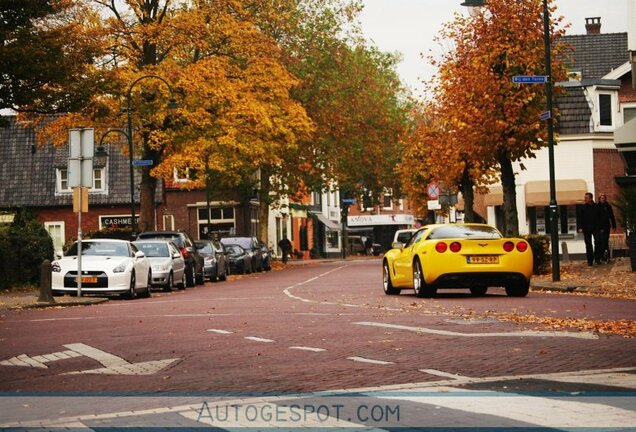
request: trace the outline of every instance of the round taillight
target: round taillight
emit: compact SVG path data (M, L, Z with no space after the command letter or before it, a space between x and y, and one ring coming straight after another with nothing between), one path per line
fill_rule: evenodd
M525 242L521 241L517 243L516 247L519 252L525 252L528 248L528 244Z
M447 249L447 244L443 242L438 242L435 246L436 251L439 253L444 253Z
M450 245L449 249L453 252L456 253L460 251L462 247L460 243L458 242L452 242Z
M508 241L504 243L503 248L506 252L510 252L514 250L515 246L513 242L512 241Z

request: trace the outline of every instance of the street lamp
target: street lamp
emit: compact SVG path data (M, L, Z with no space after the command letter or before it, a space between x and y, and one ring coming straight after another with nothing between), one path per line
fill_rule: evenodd
M130 184L131 208L131 218L132 236L134 237L136 233L135 210L134 187L133 145L132 111L131 103L133 87L139 82L145 79L151 78L156 79L164 83L172 94L166 109L170 110L178 108L178 104L174 98L174 92L168 81L157 75L145 75L138 78L129 86L127 93L127 117L128 123L127 134L129 154Z
M549 159L550 213L550 223L552 254L552 280L555 282L560 280L559 245L557 212L558 208L556 198L555 170L554 155L554 140L552 110L553 110L552 95L552 78L550 44L550 22L549 11L547 0L543 0L543 15L544 37L545 63L545 73L547 77L545 85L546 90L547 120L548 147ZM469 13L474 17L477 8L485 6L486 0L466 0L460 5L469 7Z

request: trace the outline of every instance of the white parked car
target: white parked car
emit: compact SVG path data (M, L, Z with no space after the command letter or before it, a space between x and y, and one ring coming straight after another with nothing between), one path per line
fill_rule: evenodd
M152 270L152 286L162 287L170 292L175 285L180 289L186 289L185 261L180 251L172 241L162 240L138 240L132 243L150 260Z
M149 259L129 241L112 239L90 239L82 241L81 247L82 255L82 293L101 294L120 294L133 299L138 291L145 297L150 297L150 289L152 277L152 272ZM78 243L76 242L70 247L65 256L52 262L52 293L58 295L64 293L77 294L78 264Z

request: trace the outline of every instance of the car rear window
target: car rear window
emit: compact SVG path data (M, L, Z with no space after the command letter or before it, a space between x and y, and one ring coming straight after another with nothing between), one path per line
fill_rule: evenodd
M236 245L226 245L226 250L230 256L238 256L243 254L244 252L242 248L240 246Z
M145 234L143 233L139 235L139 239L164 239L173 241L177 247L181 248L185 246L181 236L179 234L161 233L147 233Z
M450 239L454 238L463 239L498 239L503 237L495 227L485 226L457 225L450 225L448 226L442 226L433 229L427 238L430 239Z
M233 244L237 244L244 248L245 249L251 249L251 238L247 237L245 238L232 238L222 239L221 241L225 244L231 243Z
M196 245L197 250L198 250L203 253L207 253L211 254L214 253L213 249L210 243L195 243Z

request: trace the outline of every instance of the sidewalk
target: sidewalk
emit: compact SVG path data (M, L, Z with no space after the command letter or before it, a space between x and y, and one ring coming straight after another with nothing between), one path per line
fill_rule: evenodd
M62 296L58 297L54 297L54 303L42 303L38 302L39 290L35 288L24 288L13 291L0 291L0 310L15 309L28 309L54 307L64 307L90 305L107 302L108 298L84 296L80 297Z

